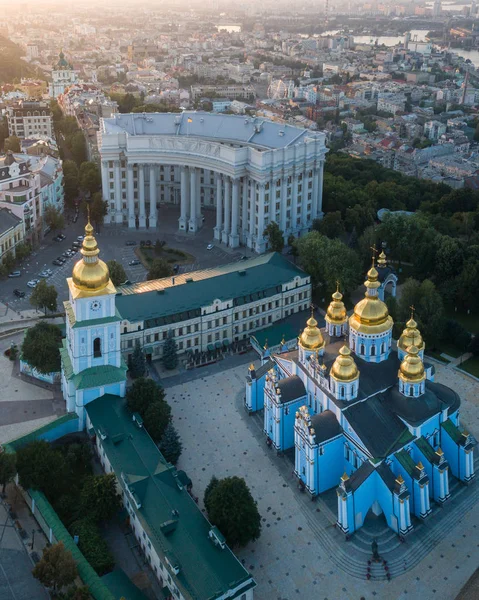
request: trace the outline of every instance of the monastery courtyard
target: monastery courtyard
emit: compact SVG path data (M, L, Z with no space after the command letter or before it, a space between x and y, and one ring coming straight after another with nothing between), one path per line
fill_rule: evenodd
M464 502L464 514L454 527L451 518L449 528L436 538L440 540L414 567L390 580L365 580L368 551L364 551L364 577L354 577L344 572L337 562L339 554L348 561L348 549L352 556L358 553L331 524L335 516L323 502L312 502L306 494L300 492L291 475L292 463L268 448L257 418L248 416L243 407L245 374L249 363L221 371L214 369L200 370L163 380L173 412L175 426L183 439L184 447L178 466L186 470L193 481L193 493L199 497L201 506L204 491L212 475L220 477L237 475L244 477L257 502L263 523L261 538L236 553L258 582L256 596L262 600L290 600L307 597L322 600L398 599L453 600L479 564L479 545L475 529L479 529L479 508L473 507L476 489L468 488L469 503ZM479 383L449 367L436 364L436 380L458 390L462 398L461 417L475 436L479 436ZM426 534L421 538L414 532L407 538L404 552L428 543ZM426 519L422 533L430 528Z

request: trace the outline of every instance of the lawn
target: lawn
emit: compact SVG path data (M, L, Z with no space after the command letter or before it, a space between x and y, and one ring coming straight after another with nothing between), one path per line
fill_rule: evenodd
M456 313L453 309L447 309L446 314L449 319L453 319L457 321L467 330L471 333L475 334L479 334L479 314L472 311L469 315L465 313L457 311Z
M470 358L469 359L460 365L459 366L461 369L474 376L479 378L479 356L474 357Z
M441 362L448 364L451 361L449 361L445 358L438 352L437 352L430 350L426 352L426 359L428 355L429 356Z
M460 357L463 352L457 348L457 347L452 344L449 344L442 341L438 343L438 351L446 354L454 358L456 358Z
M190 254L183 251L165 246L161 249L159 253L155 251L154 247L142 246L135 251L146 268L148 268L153 260L157 258L163 258L170 264L189 264L195 262L195 257Z

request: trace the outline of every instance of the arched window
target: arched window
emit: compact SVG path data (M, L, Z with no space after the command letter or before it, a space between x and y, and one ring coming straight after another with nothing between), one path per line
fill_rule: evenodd
M101 352L101 339L98 337L94 339L93 344L93 353L95 358L100 357L101 357L102 353Z
M345 394L345 389L343 385L341 388L341 397L344 398Z
M409 394L410 396L414 396L414 390L413 386L410 386Z
M365 348L364 344L361 344L360 349L360 354L364 355L365 353Z
M381 345L381 354L384 354L385 350L385 347L383 342Z
M376 348L373 344L373 346L371 346L371 356L375 356L376 354Z

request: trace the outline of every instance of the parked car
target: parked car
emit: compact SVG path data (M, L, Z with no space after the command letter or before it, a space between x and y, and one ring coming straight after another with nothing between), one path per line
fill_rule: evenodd
M214 244L211 243L207 245L207 250L212 250L214 248Z
M70 250L70 251L72 255L76 253L76 251L77 253L79 249L76 247L72 247Z
M150 240L146 240L145 244L146 246L150 246L152 245L152 241Z
M45 271L42 271L39 275L40 278L47 278L51 275Z
M77 241L83 242L82 241L84 240L84 236L82 235L78 236L77 237Z
M10 278L20 277L21 275L21 271L17 271L19 270L11 272L8 276Z
M136 266L141 264L141 261L139 259L135 259L133 260L132 260L128 263L130 267L131 266Z
M27 286L31 288L35 288L38 284L40 280L38 279L34 279L27 282Z
M21 298L25 297L25 292L18 289L15 289L14 288L13 293L16 297Z
M52 264L56 266L60 266L64 263L62 262L57 259L56 259L52 261Z
M128 241L126 241L125 244L127 246L134 246L138 243L136 241L130 240Z
M82 243L78 241L75 241L72 243L72 247L74 247L78 248L82 246Z
M64 256L60 256L55 259L63 265L66 261L66 258L62 257Z

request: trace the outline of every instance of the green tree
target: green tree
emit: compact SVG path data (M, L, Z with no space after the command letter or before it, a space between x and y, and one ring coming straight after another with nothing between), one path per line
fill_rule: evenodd
M127 280L127 277L124 269L122 265L115 260L109 260L107 264L109 271L111 280L115 286L119 286Z
M244 546L249 542L259 538L261 531L261 519L256 502L253 498L249 489L246 484L244 479L235 476L222 479L213 485L205 496L204 501L210 522L218 527L225 538L230 547Z
M62 332L58 326L41 321L41 322L28 329L22 345L22 358L41 373L47 374L60 371L61 363L60 354L59 350L61 345L62 337Z
M126 395L127 404L128 408L132 413L137 412L143 417L147 409L151 404L162 401L165 401L165 393L164 389L151 379L139 378L133 382L132 386L128 388Z
M71 160L65 160L63 163L63 181L65 202L68 206L72 207L79 194L79 171L75 162Z
M155 242L154 249L154 251L156 255L160 255L162 251L166 244L166 241L157 239Z
M180 457L182 450L182 444L178 433L170 421L165 429L158 447L161 452L167 461L175 465Z
M69 470L65 459L61 451L53 448L48 442L41 440L37 440L21 448L17 452L17 470L21 486L25 489L32 488L44 492L48 499L51 501L63 494L65 490L70 486Z
M326 213L322 219L315 219L313 222L313 229L326 236L332 239L341 237L345 231L344 223L342 219L341 211L335 211L333 212Z
M77 131L72 134L70 143L71 147L71 152L74 159L77 164L80 165L87 160L86 142L83 134L81 131Z
M479 142L479 122L475 129L474 136L474 141Z
M16 246L15 251L15 256L18 261L21 261L26 258L30 255L32 251L32 247L29 243L21 242Z
M30 297L30 302L36 309L44 309L46 316L47 310L52 312L57 310L57 301L58 293L54 285L48 285L45 279L42 279L34 289Z
M47 588L51 589L54 595L60 590L66 586L72 584L78 575L77 567L71 552L65 549L62 541L45 549L41 559L35 566L33 570L33 576L37 579Z
M8 129L8 125L6 117L0 117L0 151L3 149L4 145L5 139L8 138L9 133Z
M90 207L90 218L92 223L94 223L96 229L98 229L103 225L104 219L108 211L108 204L103 198L101 192L97 192L93 194L91 202L89 203ZM86 210L86 203L85 205L85 212Z
M159 443L164 435L165 431L171 420L171 408L165 400L161 400L150 404L142 416L144 420L144 425L150 435L155 442Z
M96 163L87 161L80 164L79 177L80 188L85 191L93 195L101 189L101 176L100 171Z
M283 231L279 227L277 223L272 220L267 226L264 231L264 237L267 239L270 251L282 253L284 246L284 242Z
M172 335L168 335L168 337L164 344L163 349L162 362L164 367L168 370L172 370L176 368L178 364L177 347L176 341Z
M20 139L16 136L8 136L4 141L4 152L6 153L9 151L15 153L19 153L21 152L21 148Z
M78 536L78 547L91 566L100 576L112 570L114 566L114 559L107 545L100 532L98 525L90 517L85 517L72 523L69 529L72 536Z
M43 217L45 222L50 228L53 232L63 229L65 223L63 214L58 209L51 205L49 205L45 208Z
M2 486L2 494L5 494L5 489L7 484L11 482L14 478L17 472L16 463L16 454L7 454L4 450L0 455L0 483Z
M162 279L160 278L168 277L173 275L173 270L170 264L163 258L156 258L150 263L150 268L147 275L147 280Z
M121 499L117 492L116 483L116 477L114 473L100 475L93 475L88 477L83 481L80 499L80 503L82 508L82 513L87 515L97 523L103 523L111 520L121 507Z
M341 289L347 294L354 290L360 282L361 276L361 266L356 252L352 250L339 240L328 238L314 231L296 240L301 267L312 277L313 285L321 288L321 294L328 298L336 289L336 282L340 281Z
M143 350L138 339L135 342L135 347L130 359L129 356L129 372L132 379L143 378L146 372L146 364L145 355Z
M427 279L422 282L410 278L402 285L400 298L398 304L398 315L400 321L405 322L409 317L411 310L411 306L415 306L415 318L427 345L435 350L439 341L442 337L445 324L445 317L443 301L433 282Z

